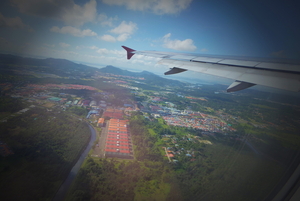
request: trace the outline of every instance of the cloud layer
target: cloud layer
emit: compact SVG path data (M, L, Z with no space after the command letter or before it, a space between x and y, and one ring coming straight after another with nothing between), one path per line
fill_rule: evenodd
M166 14L175 14L180 13L180 12L188 7L192 1L193 0L102 0L102 2L109 5L113 5L124 6L128 9L130 10L141 11L149 11L159 15Z
M63 34L68 34L78 37L93 36L97 36L97 34L91 30L89 29L81 30L77 28L69 26L67 26L60 28L56 26L53 26L50 30L50 31Z
M110 32L113 34L118 35L116 36L108 35L104 35L100 37L100 39L108 42L125 41L138 29L136 24L132 22L128 22L128 24L126 21L122 21L120 25L109 31Z
M106 14L102 13L98 15L97 19L99 23L103 26L107 26L111 27L113 26L113 22L117 20L119 18L115 16L116 17L108 17Z
M85 4L81 6L77 4L75 4L73 0L25 0L27 1L21 0L11 0L14 6L18 8L20 12L25 14L55 19L63 21L69 25L76 26L80 26L87 22L92 22L96 20L97 14L97 10L96 8L97 4L96 0L91 0Z
M3 16L0 12L0 27L7 27L19 29L27 29L29 31L33 31L29 26L24 24L21 19L22 18L17 17L11 18Z
M58 44L63 48L66 48L70 46L70 44L67 44L62 42Z
M186 39L182 41L180 40L172 40L170 39L171 35L171 33L167 33L163 38L163 47L176 50L185 51L194 51L198 48L194 45L194 43L192 39Z

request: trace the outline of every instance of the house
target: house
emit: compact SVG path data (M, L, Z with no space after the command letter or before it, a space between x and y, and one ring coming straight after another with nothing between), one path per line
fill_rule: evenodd
M104 125L104 118L99 118L97 125L99 127L103 127Z

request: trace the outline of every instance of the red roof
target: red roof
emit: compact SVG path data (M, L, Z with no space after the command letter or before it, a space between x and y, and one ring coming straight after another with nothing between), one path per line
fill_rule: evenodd
M106 137L111 138L117 139L117 136L115 135L109 135ZM121 136L118 138L128 140L128 137L126 136Z
M105 149L106 152L117 152L117 150L115 149ZM130 153L130 151L126 150L119 150L119 152L124 153Z
M99 118L98 123L104 123L104 118Z
M109 140L119 141L128 142L128 138L122 138L118 139L115 137L109 137L108 136Z
M112 135L116 137L118 135L122 136L126 136L127 138L128 134L126 133L122 133L118 132L120 133L114 132L110 132L109 130L108 135Z
M110 148L123 149L128 149L129 151L129 146L122 146L110 145L106 144L106 148Z
M119 144L125 146L129 146L129 143L127 142L119 142ZM116 142L118 141L113 141L115 142L108 142L105 144L110 145L116 145L117 143Z

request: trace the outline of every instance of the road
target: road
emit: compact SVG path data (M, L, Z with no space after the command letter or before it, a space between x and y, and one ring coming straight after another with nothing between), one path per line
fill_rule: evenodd
M91 133L91 137L89 143L86 148L83 152L78 160L71 170L67 178L61 186L54 198L53 201L59 201L63 200L71 185L83 162L85 158L89 152L96 138L96 133L93 127L89 125L89 126Z

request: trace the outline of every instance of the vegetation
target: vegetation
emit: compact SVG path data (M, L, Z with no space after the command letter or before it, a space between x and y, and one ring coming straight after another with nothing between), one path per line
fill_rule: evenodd
M135 129L131 130L134 142L140 144L134 148L137 160L103 159L98 159L88 158L82 167L68 195L67 200L139 200L143 199L150 200L166 200L169 195L171 187L170 168L164 162L161 154L158 149L158 145L153 144L156 138L152 138L154 133L150 134L147 129L144 123L139 121L139 116L134 116L131 120L130 126Z
M165 200L169 190L169 185L161 181L161 175L165 168L160 163L152 162L142 163L135 160L134 161L130 160L129 161L112 159L101 159L95 160L91 158L88 158L80 170L66 200L134 200L136 196L143 197L152 196L158 193L162 196L161 200Z
M0 99L0 112L7 112L11 113L16 112L24 108L25 106L25 105L20 99L16 98L12 98L8 96L1 96Z
M68 111L73 113L79 116L86 116L88 113L88 109L84 108L85 107L75 106L70 106L72 107L68 107L67 110Z
M58 189L68 174L71 168L88 141L90 136L90 132L87 124L74 117L58 111L47 111L46 109L35 107L22 114L17 115L6 122L1 124L0 129L0 139L7 144L14 154L6 157L0 157L0 189L1 199L6 200L51 200Z

